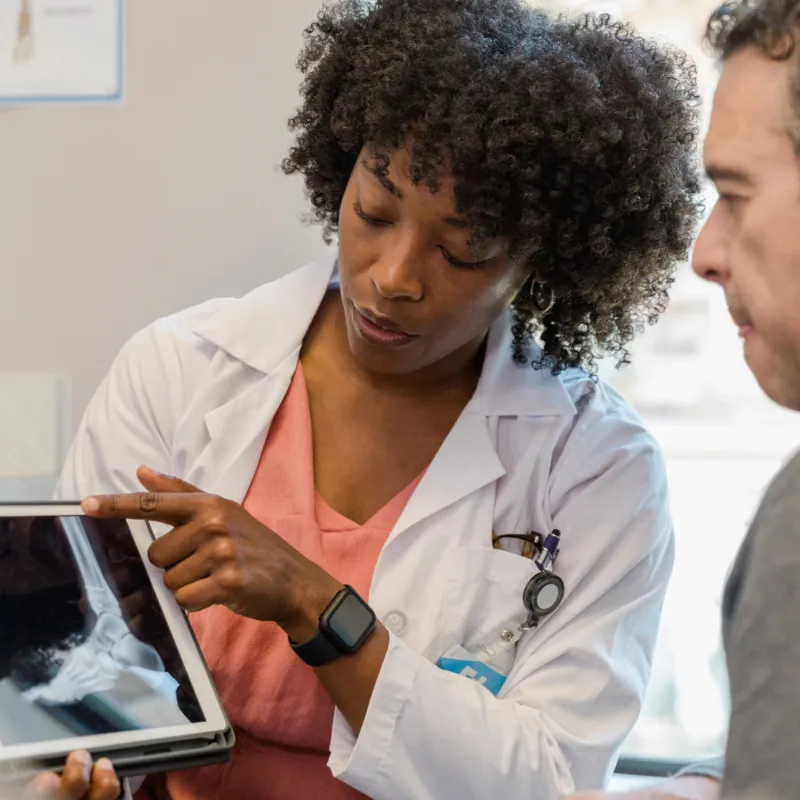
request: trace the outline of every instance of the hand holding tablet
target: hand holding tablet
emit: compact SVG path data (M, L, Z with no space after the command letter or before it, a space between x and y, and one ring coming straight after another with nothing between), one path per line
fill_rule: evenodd
M0 781L31 774L31 762L44 769L64 770L67 753L81 749L110 758L118 775L144 774L226 761L234 739L182 608L195 612L218 603L243 616L277 622L294 641L306 641L317 633L319 616L342 585L235 503L202 492L183 481L141 468L137 474L147 492L86 498L82 507L65 505L0 506L0 628L13 634L0 642ZM174 526L172 530L154 541L150 521ZM105 800L102 781L90 790L90 800ZM54 775L41 775L36 781L55 781Z
M88 498L81 507L65 505L0 506L0 629L11 633L0 640L0 782L31 774L30 765L64 771L63 776L77 792L75 755L65 768L67 753L79 750L110 758L119 775L139 774L201 765L227 759L234 738L181 606L195 612L217 603L250 618L277 622L295 642L310 639L317 631L319 616L342 585L235 503L204 493L182 481L142 468L138 472L146 493ZM170 524L174 529L154 541L149 521ZM91 800L103 800L106 783L98 779L89 791ZM41 775L36 781L54 782L54 775ZM105 775L102 761L94 775Z
M87 518L77 505L0 506L0 780L0 795L6 782L18 784L35 769L63 769L67 753L82 749L111 759L119 775L139 774L226 761L233 740L229 725L186 618L146 555L154 539L147 522Z
M83 751L78 751L69 756L63 772L60 776L53 773L43 773L32 780L24 790L21 800L64 800L71 797L77 800L117 800L121 792L121 784L115 773L111 762L107 759L101 759L93 765L90 753ZM1 795L0 800L18 800L15 796Z

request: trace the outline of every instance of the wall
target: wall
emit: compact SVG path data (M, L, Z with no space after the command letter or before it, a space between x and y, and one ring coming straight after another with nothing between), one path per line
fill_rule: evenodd
M284 177L277 168L290 140L286 121L298 102L295 63L304 27L313 20L320 0L236 0L223 4L209 0L128 0L127 98L123 107L30 109L0 112L0 371L56 371L72 376L74 423L123 340L152 319L213 296L239 294L318 255L323 248L319 231L300 222L305 207L301 182Z

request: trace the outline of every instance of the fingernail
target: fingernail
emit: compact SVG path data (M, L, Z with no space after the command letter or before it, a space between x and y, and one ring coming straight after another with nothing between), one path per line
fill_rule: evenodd
M82 507L85 512L90 514L98 511L100 507L100 503L98 499L94 497L90 497L83 500Z
M155 475L162 477L167 479L174 480L173 476L158 470L146 465L142 465L139 469L144 469Z
M85 751L77 751L72 756L73 760L79 763L82 768L84 780L88 783L91 779L92 763L92 758L89 752Z
M97 762L94 769L101 771L106 771L113 772L113 765L109 758L100 758Z

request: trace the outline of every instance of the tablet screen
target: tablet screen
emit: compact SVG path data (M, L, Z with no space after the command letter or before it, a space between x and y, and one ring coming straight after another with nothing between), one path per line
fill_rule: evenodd
M206 717L150 577L152 568L145 563L128 522L117 520L97 520L75 515L0 517L0 748L64 739L203 723Z

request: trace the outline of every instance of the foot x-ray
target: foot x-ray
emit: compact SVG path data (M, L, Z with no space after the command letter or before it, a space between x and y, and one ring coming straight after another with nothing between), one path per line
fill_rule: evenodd
M203 721L203 714L126 522L117 520L97 520L74 517L50 517L0 518L0 746L85 735L161 727Z

